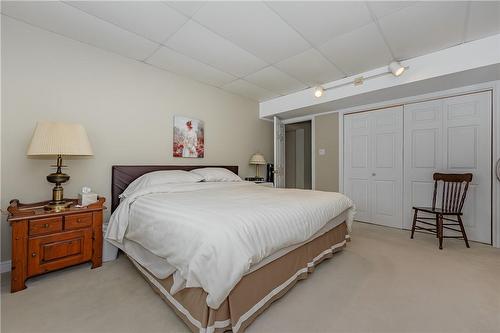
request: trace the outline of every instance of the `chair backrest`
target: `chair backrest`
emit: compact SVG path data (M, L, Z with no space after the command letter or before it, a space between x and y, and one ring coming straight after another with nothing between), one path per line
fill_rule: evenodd
M465 201L468 188L473 176L471 173L459 174L453 174L433 173L434 185L434 191L432 205L432 209L436 208L436 204L438 191L438 186L439 182L443 183L442 187L441 208L442 210L452 212L461 212Z

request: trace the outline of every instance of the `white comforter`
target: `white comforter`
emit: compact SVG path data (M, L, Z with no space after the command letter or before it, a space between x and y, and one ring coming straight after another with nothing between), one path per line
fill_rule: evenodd
M217 309L233 288L252 265L281 249L307 240L330 220L349 209L347 224L350 229L354 212L353 202L341 193L287 189L276 189L260 186L247 182L235 182L213 183L202 182L187 184L172 184L150 187L136 192L123 200L110 219L106 238L121 243L124 237L138 243L156 255L163 258L176 269L176 286L182 278L182 287L202 287L208 294L206 302L209 307Z

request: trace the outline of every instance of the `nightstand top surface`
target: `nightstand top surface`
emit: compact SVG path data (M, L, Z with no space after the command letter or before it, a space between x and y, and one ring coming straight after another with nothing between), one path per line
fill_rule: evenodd
M105 201L105 197L98 197L98 201L87 206L81 207L76 207L78 200L76 199L64 199L72 202L72 206L60 211L52 211L44 209L44 206L50 201L46 201L28 204L20 203L18 199L11 200L8 210L9 211L8 222L14 222L28 219L59 216L101 210L107 208L103 206Z

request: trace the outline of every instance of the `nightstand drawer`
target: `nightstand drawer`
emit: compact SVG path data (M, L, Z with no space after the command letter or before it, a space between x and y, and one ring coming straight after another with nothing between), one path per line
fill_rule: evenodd
M41 260L46 262L69 256L75 255L81 253L83 246L83 238L78 237L66 240L44 244L41 252L42 256Z
M29 236L35 236L48 234L62 231L62 217L55 217L53 218L48 218L32 220L29 221Z
M69 215L65 216L64 225L64 229L67 230L71 230L83 228L88 227L92 225L92 213L86 213L82 214L77 214Z
M38 237L28 240L28 276L36 275L58 269L90 260L92 256L92 228L86 228L86 229L64 232L58 234Z

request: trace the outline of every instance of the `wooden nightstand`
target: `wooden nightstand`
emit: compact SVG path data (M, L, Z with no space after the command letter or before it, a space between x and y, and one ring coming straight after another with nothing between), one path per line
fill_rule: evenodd
M60 212L47 211L42 207L48 202L43 202L31 204L22 204L17 200L12 200L8 208L9 214L8 221L12 228L12 257L11 292L16 292L26 288L25 281L30 277L89 261L92 261L92 269L102 265L102 232L103 214L105 198L100 196L99 201L88 206L79 208L73 206L77 204L77 199L69 200L75 203L65 210Z

